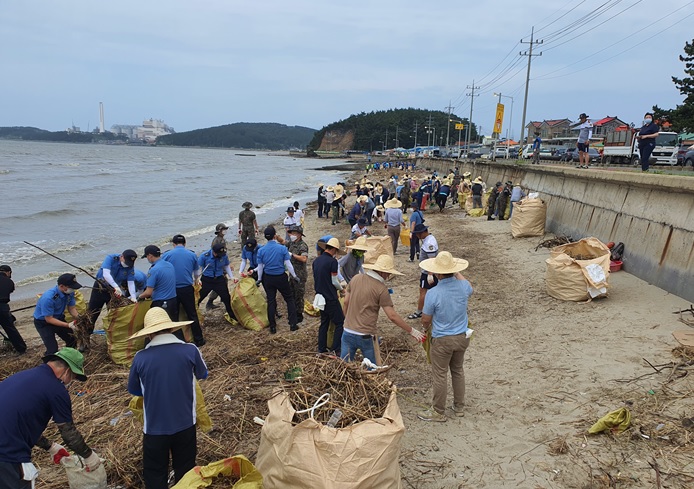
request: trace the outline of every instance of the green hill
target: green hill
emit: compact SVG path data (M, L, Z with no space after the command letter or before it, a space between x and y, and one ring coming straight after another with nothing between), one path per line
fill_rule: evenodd
M156 141L157 145L234 148L259 150L263 149L270 150L288 150L292 148L305 148L315 133L315 129L298 126L288 126L276 123L235 123L226 125L184 132L158 137Z
M412 148L415 143L415 123L417 128L416 141L418 146L426 146L428 141L433 145L446 144L447 127L449 116L447 112L409 108L407 109L393 109L382 111L363 112L326 126L317 132L309 144L309 153L316 151L345 151L349 150L372 151L399 147ZM450 117L450 145L457 143L459 135L455 128L455 122L462 120L465 126L461 133L461 140L465 140L467 136L468 119L452 113ZM474 123L471 134L473 140L478 136ZM428 124L431 116L431 130ZM431 141L435 134L436 141Z
M14 127L0 127L0 139L12 139L38 141L84 143L124 140L125 137L108 132L102 133L86 133L82 132L78 133L63 131L49 131L33 127L19 126Z

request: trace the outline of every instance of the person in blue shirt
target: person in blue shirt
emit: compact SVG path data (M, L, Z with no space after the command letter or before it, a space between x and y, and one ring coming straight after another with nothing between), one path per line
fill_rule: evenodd
M644 172L648 171L650 162L650 157L656 145L656 139L659 134L660 130L659 126L653 122L653 114L649 112L644 115L643 125L639 131L637 136L642 170Z
M57 281L57 285L47 291L38 299L33 316L35 327L44 344L46 351L45 355L51 355L58 351L56 335L62 339L67 347L73 348L77 345L74 335L75 321L68 323L65 319L66 308L74 319L78 317L75 300L74 291L82 287L77 281L74 274L67 273L61 275Z
M211 249L204 252L198 257L198 266L201 271L201 287L198 305L213 291L217 293L225 307L227 313L231 319L236 319L231 306L231 299L227 282L228 279L234 279L227 253L226 247L221 244L214 244Z
M415 257L419 258L420 248L420 242L418 236L414 232L415 227L419 224L423 224L425 220L422 213L419 209L419 204L414 200L411 204L413 212L409 219L410 235L410 254L409 261L414 263Z
M85 443L84 439L73 423L71 399L66 387L75 380L85 381L82 354L73 348L63 348L53 354L42 357L43 365L16 373L8 377L0 383L0 467L0 489L31 489L38 472L31 462L32 448L36 446L48 451L55 464L70 453L61 445L48 440L43 434L50 420L56 424L65 444L84 459L87 471L96 470L101 463L99 456Z
M287 247L277 241L277 235L274 227L268 226L264 231L264 236L269 242L258 251L258 279L257 283L262 283L266 293L268 305L268 316L271 335L276 333L276 324L277 306L276 295L279 290L287 306L289 324L291 332L298 330L297 321L297 313L295 303L285 270L288 270L293 280L300 282L299 278L296 274L290 259L291 257Z
M155 245L148 245L145 248L142 258L146 258L151 265L147 275L147 286L144 292L140 294L138 300L143 300L148 298L152 299L151 307L160 307L166 310L169 315L174 321L178 319L179 310L176 292L176 275L174 267L171 263L161 259L161 249Z
M136 297L138 297L146 288L147 275L143 272L139 270L135 270L135 279Z
M175 290L178 303L183 309L188 319L192 321L191 326L191 330L195 344L200 347L205 344L203 333L201 329L197 312L197 305L195 301L194 276L196 280L200 274L200 270L197 257L193 251L186 249L186 238L180 234L176 234L172 239L173 249L168 251L162 255L162 259L172 264L174 268L176 280Z
M242 248L241 261L239 268L239 274L246 274L256 280L257 280L257 272L256 270L258 265L257 256L259 250L263 246L257 244L257 240L254 238L249 238Z
M145 349L138 351L133 359L128 380L128 393L137 396L143 396L144 422L143 429L143 478L147 489L168 489L169 461L173 467L175 482L179 481L185 473L194 468L197 450L196 429L196 406L195 379L202 380L208 378L208 370L199 350L196 346L184 342L171 333L192 322L173 322L162 308L152 307L145 315L143 329L130 338L147 336L150 341Z
M540 156L540 152L542 141L539 132L535 132L535 138L532 146L533 152L533 159L532 164L539 164Z
M126 283L130 298L135 302L136 292L134 281L134 264L138 255L133 249L126 249L120 254L110 254L106 256L97 274L91 293L87 309L89 311L92 332L103 306L110 302L113 296L119 297L125 294L121 287L123 283Z
M439 284L427 292L422 313L422 327L431 333L430 357L431 361L433 394L432 407L417 416L424 421L446 421L447 378L450 369L453 389L453 411L456 416L464 416L465 381L463 365L465 352L470 342L470 334L467 308L469 298L474 291L468 281L460 272L469 267L466 260L453 258L449 252L443 250L434 258L426 259L420 263L420 267L428 273L435 274Z

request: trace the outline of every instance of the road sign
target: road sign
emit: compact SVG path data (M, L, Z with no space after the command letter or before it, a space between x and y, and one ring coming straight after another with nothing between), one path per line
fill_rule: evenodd
M497 104L496 114L493 132L497 134L501 134L502 130L503 121L504 113L504 105L500 103Z
M460 123L456 123L455 126L455 130L464 130L464 124Z

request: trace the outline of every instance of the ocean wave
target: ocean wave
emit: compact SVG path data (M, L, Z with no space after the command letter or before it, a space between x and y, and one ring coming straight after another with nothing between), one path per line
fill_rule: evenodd
M55 209L51 210L47 210L36 212L31 214L10 216L6 219L17 220L35 219L46 218L76 214L79 212L74 209Z
M5 243L0 243L0 262L12 265L12 264L19 265L26 263L33 262L37 257L44 256L49 256L40 250L23 242L7 242ZM52 254L63 254L93 246L87 241L70 242L46 242L45 240L34 243Z
M11 171L8 169L0 169L0 174L9 174Z
M62 166L69 167L79 167L80 165L80 163L78 162L70 162L66 163Z

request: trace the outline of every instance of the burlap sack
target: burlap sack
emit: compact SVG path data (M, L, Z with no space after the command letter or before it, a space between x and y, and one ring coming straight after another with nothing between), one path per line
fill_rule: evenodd
M252 278L247 277L241 279L233 290L231 296L231 303L234 314L241 325L245 328L254 331L260 331L269 325L267 310L267 302Z
M524 199L514 204L513 213L511 220L511 231L514 238L524 237L543 236L545 233L545 226L547 207L545 202L539 199Z
M597 239L592 237L583 239L577 242L559 246L552 250L547 260L546 281L547 294L555 298L568 301L585 301L591 297L587 287L599 289L608 287L610 259L610 252L606 245ZM591 279L590 274L586 272L586 267L593 264L597 264L602 268L605 274L605 281L597 283ZM515 207L513 218L515 220L516 212Z
M107 313L103 321L103 326L106 333L106 337L108 353L113 362L120 365L130 366L136 352L144 348L145 337L141 337L130 340L128 338L139 331L144 328L144 316L151 306L151 300L147 300L118 308L110 309Z
M393 256L392 243L389 236L379 236L375 237L369 237L366 239L367 243L366 243L370 250L365 253L364 259L364 263L369 264L374 264L379 255L386 254Z
M310 418L294 426L291 422L296 412L284 392L268 400L269 412L261 432L261 438L256 460L256 466L263 476L263 488L268 489L351 489L364 488L397 489L402 487L399 468L400 442L405 430L397 402L395 390L393 391L383 417L360 422L343 429L330 428Z

